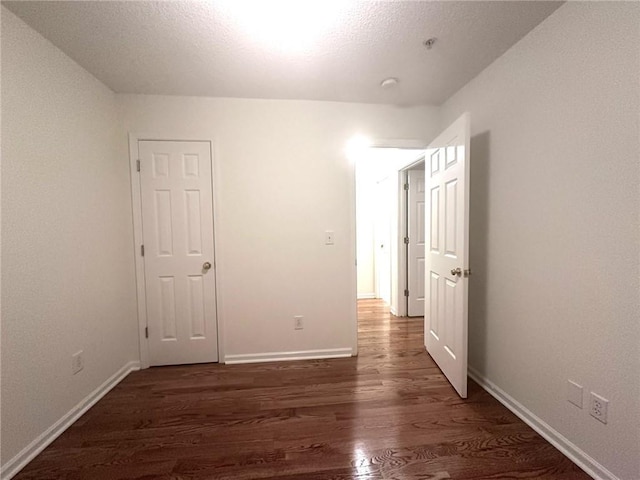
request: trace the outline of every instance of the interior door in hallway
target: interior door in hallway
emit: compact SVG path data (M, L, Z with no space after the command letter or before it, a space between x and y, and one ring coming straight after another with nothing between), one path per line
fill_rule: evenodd
M384 300L388 306L391 302L391 235L390 182L389 176L377 181L376 189L377 209L375 220L375 240L376 244L375 261L376 297Z
M142 141L138 142L140 165L140 180L144 250L144 269L149 355L150 365L163 365L214 362L218 361L216 302L216 289L214 269L213 194L212 185L212 156L209 142L164 141Z
M426 233L425 222L425 170L412 169L407 172L409 189L407 197L408 233L407 264L408 282L408 316L424 316L425 274L425 237Z
M467 392L468 299L469 251L469 171L470 121L469 114L464 114L433 141L427 149L425 159L426 174L429 178L426 199L426 222L428 226L425 283L425 345L429 353L461 397L466 398Z

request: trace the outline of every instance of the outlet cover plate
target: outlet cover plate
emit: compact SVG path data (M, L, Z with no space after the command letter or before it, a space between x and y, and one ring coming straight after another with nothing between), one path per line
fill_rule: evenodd
M593 392L591 392L589 413L593 417L605 424L607 423L608 405L609 401L608 400Z

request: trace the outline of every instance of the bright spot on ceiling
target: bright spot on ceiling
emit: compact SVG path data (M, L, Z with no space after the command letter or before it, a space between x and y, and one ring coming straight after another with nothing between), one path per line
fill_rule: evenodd
M297 0L220 0L213 2L215 6L220 8L229 21L240 26L243 33L267 50L285 54L306 52L312 49L314 45L334 27L342 16L350 2L337 0L308 1Z

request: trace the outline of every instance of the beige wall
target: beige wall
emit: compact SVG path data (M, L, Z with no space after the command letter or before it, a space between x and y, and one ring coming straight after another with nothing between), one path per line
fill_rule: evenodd
M438 123L437 110L429 107L399 108L389 106L305 101L260 100L128 95L118 95L121 123L119 138L121 154L127 156L127 134L131 132L174 137L213 139L215 177L218 302L220 328L226 357L239 355L352 348L355 341L355 309L356 283L355 256L354 167L345 154L346 143L357 133L376 139L417 139L434 137ZM293 315L304 315L304 331L293 331ZM335 246L324 246L325 230L335 231Z
M117 156L116 143L117 114L114 94L11 13L2 7L2 309L2 327L1 460L3 465L129 361L138 358L135 322L135 292L127 158ZM71 375L71 354L83 349L85 369L77 375Z
M640 407L639 206L638 187L639 181L640 7L638 3L567 3L442 106L442 127L466 110L471 113L471 265L469 337L471 366L493 382L621 479L640 479ZM609 399L609 424L603 425L566 401L567 378Z

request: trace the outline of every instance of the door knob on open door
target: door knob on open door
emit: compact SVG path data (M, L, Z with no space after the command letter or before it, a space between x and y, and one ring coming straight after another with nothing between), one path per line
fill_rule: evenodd
M451 275L454 276L460 276L462 275L462 271L461 268L457 267L459 268L453 269L451 271Z
M205 262L203 265L203 270L205 270L206 271L210 269L212 265L211 264L210 262Z

